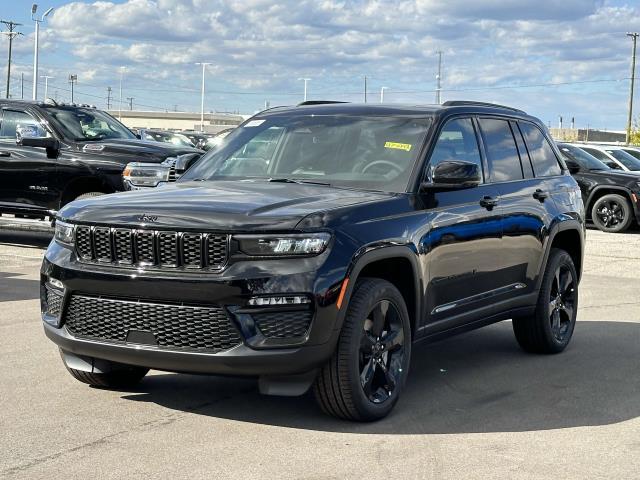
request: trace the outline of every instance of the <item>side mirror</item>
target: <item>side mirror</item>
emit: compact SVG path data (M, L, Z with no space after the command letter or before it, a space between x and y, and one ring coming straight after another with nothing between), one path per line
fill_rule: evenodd
M573 174L579 173L581 169L580 165L574 161L570 160L565 160L565 163L570 173Z
M33 125L23 126L18 125L16 132L16 144L21 146L41 148L46 149L47 157L50 158L57 158L59 153L60 145L57 139L50 137L46 137L46 133L43 129Z
M457 189L476 187L482 183L482 175L480 166L474 163L463 161L444 161L434 166L430 173L430 181L423 182L421 186L421 190L434 190Z

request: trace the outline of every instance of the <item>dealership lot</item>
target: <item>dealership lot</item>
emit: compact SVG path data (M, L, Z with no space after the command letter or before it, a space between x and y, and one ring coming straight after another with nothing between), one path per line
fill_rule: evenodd
M0 476L4 478L165 478L344 478L378 477L402 471L403 478L637 478L640 465L640 308L637 277L640 270L640 234L636 231L618 235L589 230L578 320L573 344L560 356L537 356L521 353L506 322L422 348L415 348L408 388L392 416L375 424L354 424L325 417L310 398L260 397L254 381L154 372L132 391L104 391L75 382L64 370L56 349L44 336L39 317L38 270L46 238L37 233L0 233L0 449Z

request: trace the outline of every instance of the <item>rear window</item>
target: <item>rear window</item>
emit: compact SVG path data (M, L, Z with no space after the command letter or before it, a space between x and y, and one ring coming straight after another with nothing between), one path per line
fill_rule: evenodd
M525 140L533 166L536 177L545 177L561 175L562 171L557 158L551 146L539 128L532 124L520 122L520 128L524 136Z

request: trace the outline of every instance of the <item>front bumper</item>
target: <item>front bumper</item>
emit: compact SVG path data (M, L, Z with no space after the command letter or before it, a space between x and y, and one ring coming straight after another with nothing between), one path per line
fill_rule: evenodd
M168 371L249 376L280 376L301 374L319 367L332 356L339 336L335 281L319 273L318 268L325 259L317 258L296 261L274 260L268 265L280 275L272 275L264 265L237 264L220 273L148 272L85 264L76 261L74 253L52 242L45 256L41 271L43 318L46 336L62 349L76 355ZM127 336L118 340L79 335L65 324L72 296L87 298L114 300L129 304L157 305L223 309L241 337L237 345L219 351L173 347L144 341ZM288 318L296 317L296 312L312 314L309 328L303 335L287 336L280 331L272 338L262 332L252 319L265 312L277 315L281 313ZM247 300L257 296L288 295L307 295L312 303L302 306L250 307ZM64 286L63 299L57 307L57 323L47 313L47 286L52 279Z

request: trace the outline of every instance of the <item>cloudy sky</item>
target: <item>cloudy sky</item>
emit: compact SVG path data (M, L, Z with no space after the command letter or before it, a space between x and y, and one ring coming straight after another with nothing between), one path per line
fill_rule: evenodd
M291 104L302 100L303 84L300 78L309 78L309 98L363 101L364 75L368 78L368 101L379 101L381 87L385 86L385 101L434 103L438 50L443 52L443 99L469 99L498 102L520 107L556 127L559 114L568 122L574 116L578 127L624 129L630 76L631 41L625 34L629 31L640 31L640 0L292 0L267 1L263 0L136 0L71 2L58 0L43 0L38 12L56 7L41 29L40 75L51 75L49 96L69 100L68 74L78 74L76 100L106 106L107 86L112 88L118 104L119 67L125 66L123 97L133 97L134 109L199 111L201 71L195 62L213 62L207 71L206 110L252 112L269 105ZM25 24L18 29L25 35L15 39L11 93L20 97L20 73L24 73L26 97L31 91L34 26L30 18L30 0L0 0L0 18ZM5 89L7 39L0 39L0 62L4 71L0 84ZM640 114L640 94L635 97Z

